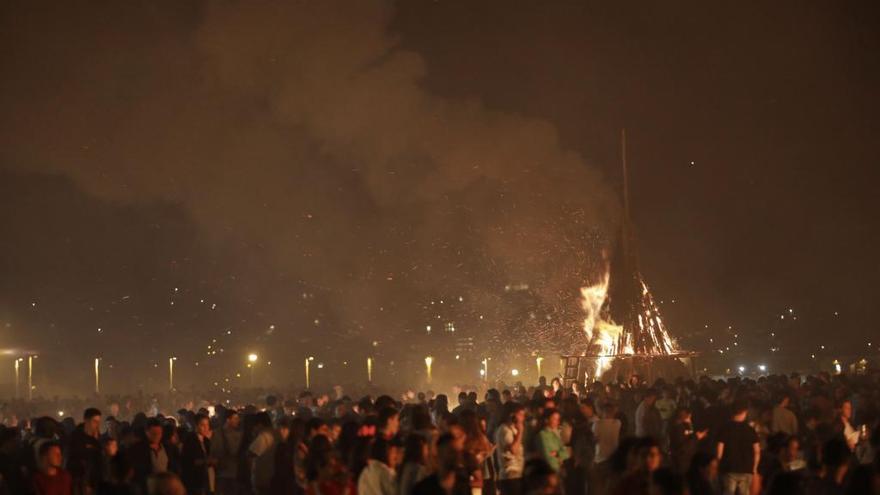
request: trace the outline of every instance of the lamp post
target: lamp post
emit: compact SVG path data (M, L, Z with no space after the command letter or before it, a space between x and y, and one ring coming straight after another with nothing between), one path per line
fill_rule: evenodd
M178 359L175 357L169 357L169 391L174 391L174 362Z
M538 379L540 380L540 378L542 375L542 363L544 359L544 358L540 356L536 357L536 363Z
M372 357L368 357L367 360L367 371L368 383L372 385L372 366L373 364Z
M14 365L15 373L15 397L18 398L20 397L20 364L24 359L19 357L15 359Z
M100 394L100 364L101 358L97 356L94 360L95 384L95 394L98 395Z
M31 355L28 358L28 401L32 400L33 390L33 360L39 356Z
M309 357L305 359L305 370L306 390L310 389L310 363L314 360L314 356L309 356Z
M432 380L432 369L433 357L431 356L427 356L424 361L425 361L426 370L427 376L427 383L431 384Z
M256 364L259 358L256 353L251 353L247 355L248 365L250 369L250 384L252 388L254 385L254 377Z
M488 366L489 358L484 358L481 362L483 366L483 373L482 373L485 380L485 381L489 382L489 373Z

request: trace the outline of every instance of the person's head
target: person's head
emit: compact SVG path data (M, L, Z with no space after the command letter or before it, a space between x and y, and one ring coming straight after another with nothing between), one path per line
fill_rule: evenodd
M424 436L414 433L407 436L404 446L404 452L403 463L413 463L423 465L427 463L429 455L429 445Z
M464 391L461 391L458 395L458 404L463 405L467 403L468 394Z
M547 380L545 376L540 376L539 379L539 386L545 387L547 384Z
M239 429L241 422L241 417L237 411L230 409L226 413L225 425L232 429Z
M102 440L103 453L106 458L111 458L115 457L118 452L118 444L116 439L111 437L107 437Z
M83 427L86 433L91 435L95 435L99 432L101 424L101 411L96 408L88 408L84 411L83 418Z
M209 437L211 430L209 417L207 415L199 414L195 416L194 422L195 432L199 435L203 437Z
M468 403L472 404L476 404L478 400L478 397L476 391L472 391L468 393L467 398Z
M584 417L588 419L593 418L596 414L594 403L589 398L585 398L580 400L579 405L579 411Z
M847 421L851 420L852 416L852 404L847 398L838 402L838 407L839 413L841 418L846 419Z
M40 446L39 455L44 468L53 468L57 469L62 467L63 461L61 446L59 443L52 441L47 441Z
M800 442L797 436L793 435L787 439L785 446L784 455L788 460L794 460L799 458L800 452Z
M370 459L381 462L393 468L399 464L400 458L400 446L397 442L379 437L374 440L374 441L371 447L370 454Z
M145 436L149 444L156 446L161 442L163 435L163 426L161 422L158 418L153 417L147 420L144 430Z
M786 408L790 405L791 399L790 395L788 393L784 393L779 395L777 399L777 405L781 407Z
M676 411L675 418L677 422L682 423L691 423L692 413L690 409L686 407L679 407Z
M179 477L171 472L166 472L152 475L148 481L148 495L186 495L186 491Z
M323 435L328 436L330 432L327 423L323 419L316 417L312 417L307 421L306 425L306 429L309 439L317 435Z
M467 436L464 429L458 424L450 424L448 427L448 433L451 437L451 441L450 446L454 451L461 452L464 450L465 443Z
M400 419L398 410L393 407L389 406L380 409L378 417L378 428L389 438L397 435L400 427Z
M508 389L506 389L501 392L501 399L503 403L508 403L512 401L512 392Z
M533 459L526 462L523 472L523 493L526 495L551 495L559 493L559 479L557 474L545 460L541 459Z
M652 472L656 470L660 467L662 460L662 454L660 450L659 445L653 438L637 438L629 453L630 456L628 462L630 470Z
M559 411L555 409L545 409L543 415L543 422L546 427L550 429L556 429L559 427L561 418Z
M524 422L526 415L525 408L522 404L515 402L509 402L505 404L505 418L508 423L515 424L520 424Z
M748 402L744 400L735 400L731 406L731 412L733 421L738 422L743 422L746 420L748 413Z

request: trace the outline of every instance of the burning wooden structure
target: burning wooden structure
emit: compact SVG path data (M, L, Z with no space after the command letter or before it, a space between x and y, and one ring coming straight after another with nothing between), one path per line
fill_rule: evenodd
M606 257L604 274L598 282L582 289L582 302L585 313L584 329L589 341L588 348L579 355L562 356L565 362L564 378L568 385L573 381L600 379L604 381L625 380L637 375L652 382L657 378L671 378L693 374L695 353L681 350L668 333L658 308L640 270L635 238L630 219L625 137L623 132L622 140L624 212L619 240L611 257Z

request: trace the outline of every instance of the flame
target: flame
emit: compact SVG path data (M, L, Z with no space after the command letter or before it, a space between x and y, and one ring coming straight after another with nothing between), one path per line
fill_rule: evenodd
M676 343L668 334L648 288L639 274L641 289L641 300L639 305L641 309L635 319L639 328L627 330L612 320L608 310L608 291L610 283L610 271L607 267L597 284L581 288L582 300L582 307L586 315L583 326L585 334L590 342L590 354L597 356L597 363L594 375L597 380L610 368L615 357L623 355L636 355L635 343L636 337L634 332L639 332L640 339L639 354L656 355L667 355L679 352Z

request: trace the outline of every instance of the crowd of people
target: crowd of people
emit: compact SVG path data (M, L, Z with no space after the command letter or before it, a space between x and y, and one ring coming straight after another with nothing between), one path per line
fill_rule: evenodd
M70 417L59 421L51 416L15 419L0 427L0 495L428 495L759 494L880 494L880 460L875 457L880 439L880 373L857 375L776 375L757 378L658 380L648 385L635 377L625 383L562 386L558 380L477 391L462 391L453 399L432 392L353 398L337 387L332 395L315 396L307 391L288 398L268 394L252 405L192 404L171 414L120 411L118 403L102 405L111 415L93 407L84 408L79 425Z

